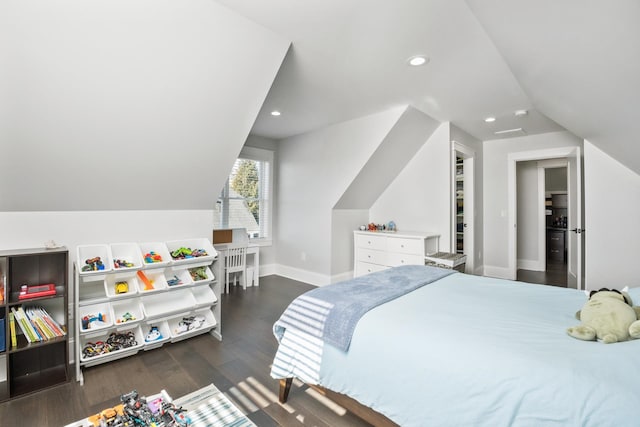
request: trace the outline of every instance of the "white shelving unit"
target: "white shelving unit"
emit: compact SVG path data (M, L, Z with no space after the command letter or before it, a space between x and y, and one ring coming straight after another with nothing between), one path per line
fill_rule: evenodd
M221 329L220 282L221 273L216 251L206 238L162 243L120 243L109 245L86 245L77 247L77 261L74 265L76 335L76 378L82 385L84 381L82 368L97 365L133 355L139 352L157 348L168 343L180 341L207 332L222 341ZM83 350L88 343L105 342L112 333L132 335L135 343L129 347L103 354L90 355ZM205 250L207 255L191 258L173 260L169 254L180 247ZM100 257L104 266L102 270L83 271L86 259ZM191 316L204 320L197 328L186 330L180 326L183 319ZM156 328L162 337L147 342L145 338L152 328ZM143 256L151 251L160 254L163 259L153 262ZM134 265L117 267L113 264L117 260L125 260ZM127 283L116 291L119 282ZM204 275L195 274L196 269ZM152 283L151 288L145 281Z

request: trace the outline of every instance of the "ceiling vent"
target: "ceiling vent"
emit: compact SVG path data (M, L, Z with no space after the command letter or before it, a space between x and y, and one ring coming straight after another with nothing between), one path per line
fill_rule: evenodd
M525 131L521 128L516 128L512 129L509 129L505 130L495 131L495 135L502 136L523 136L527 135Z

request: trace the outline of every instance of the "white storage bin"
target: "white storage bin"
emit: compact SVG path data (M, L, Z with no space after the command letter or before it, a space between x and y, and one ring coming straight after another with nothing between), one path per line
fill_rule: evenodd
M189 267L186 269L189 274L193 284L198 284L212 282L215 278L211 270L208 266L199 266L197 267Z
M196 307L199 308L204 307L208 307L212 305L218 301L212 289L206 285L202 286L198 286L191 289L191 293L192 292L196 301Z
M110 245L112 259L113 265L113 269L119 271L138 269L142 267L142 259L138 245L134 243L116 243ZM128 265L118 264L121 263L125 263Z
M80 289L79 302L90 301L94 303L101 299L106 300L105 280L105 275L86 275L81 277L78 286Z
M93 332L103 330L113 326L113 314L109 303L101 303L99 304L95 304L83 306L80 306L78 310L78 320L81 333L82 332Z
M141 325L142 332L144 336L144 351L154 349L160 347L171 339L171 333L167 321L162 321L156 322L146 322ZM151 339L149 336L152 330L152 328L156 328L160 335L160 337L155 339ZM148 341L147 338L150 338Z
M113 321L115 326L119 327L140 322L145 318L138 298L133 298L120 301L115 301L111 302L111 307L113 315Z
M143 243L139 244L140 252L145 268L155 268L169 265L172 259L165 243L161 242L152 242L148 243Z
M104 281L104 286L107 297L115 299L117 298L128 297L137 294L138 290L138 281L135 275L131 274L126 275L110 274ZM126 285L121 286L122 282Z
M142 299L142 306L145 316L149 320L163 318L167 318L173 315L192 311L196 305L196 301L192 293L189 289L180 289L180 290L143 296Z
M102 334L81 336L80 338L81 348L80 361L83 366L92 366L92 365L129 356L137 353L144 346L144 339L139 324L130 328L124 328L120 330L111 330ZM107 342L112 334L128 334L130 331L133 335L133 343L131 346L92 356L87 355L90 353L83 351L88 347L88 343Z
M184 264L188 264L209 265L217 257L217 253L213 246L208 239L204 238L194 239L171 241L165 243L171 256L172 263L177 265ZM187 258L174 257L176 251L177 251L181 248L187 248L192 251L202 250L207 254L202 256Z
M93 245L81 245L77 246L77 263L79 274L95 274L104 273L112 270L113 265L109 246L104 244L95 244ZM99 258L103 266L96 270L93 269L85 270L88 265L94 265L88 262L88 261Z
M167 290L167 282L164 274L164 270L146 270L144 271L139 271L135 274L137 274L139 280L137 282L138 286L138 290L140 294L148 294L160 291ZM148 289L147 285L143 279L146 278L151 284L152 288Z
M177 342L209 331L217 325L214 315L210 309L203 309L201 310L197 310L187 316L176 317L168 320L169 329L171 330L171 342ZM196 318L192 326L186 326L190 323L187 319L192 318ZM198 318L203 319L200 322Z
M173 268L165 270L165 276L168 288L173 288L185 286L192 285L193 283L191 276L187 270L183 268Z

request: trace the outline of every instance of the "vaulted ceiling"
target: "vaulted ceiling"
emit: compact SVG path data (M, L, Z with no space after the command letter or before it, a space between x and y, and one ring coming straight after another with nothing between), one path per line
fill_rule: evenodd
M565 129L593 143L636 172L640 174L640 149L636 142L640 133L640 100L640 2L633 0L606 2L598 0L319 0L216 0L221 4L291 40L292 44L252 130L253 134L280 139L400 105L411 105L439 121L449 121L482 141L517 135L495 133L503 130L522 129L518 134L536 134ZM428 64L418 67L407 66L407 59L418 54L428 57ZM528 110L527 116L515 117L515 110ZM487 116L497 117L494 123L484 123ZM271 116L271 110L281 111L280 117Z

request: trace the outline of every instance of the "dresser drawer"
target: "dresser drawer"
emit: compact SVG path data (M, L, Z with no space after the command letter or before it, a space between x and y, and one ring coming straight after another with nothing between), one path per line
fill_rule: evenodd
M356 235L356 239L355 243L358 248L365 248L381 250L386 250L387 246L387 240L386 236L376 235Z
M387 266L358 261L356 264L356 271L354 276L356 277L375 272L384 270L388 268Z
M387 253L387 265L391 266L410 265L424 265L425 261L423 256L419 255L406 254L398 253Z
M388 238L387 243L387 250L390 252L394 252L408 254L423 255L424 249L424 239L396 238Z
M358 250L357 261L367 262L375 264L386 265L387 257L387 253L383 251L364 248Z

